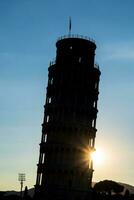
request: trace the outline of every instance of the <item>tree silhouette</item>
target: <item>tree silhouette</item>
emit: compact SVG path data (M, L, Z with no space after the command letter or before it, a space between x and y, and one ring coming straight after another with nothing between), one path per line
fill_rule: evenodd
M94 189L96 192L106 193L107 194L111 195L112 191L113 192L117 194L121 193L122 191L123 193L124 188L125 187L121 185L114 181L110 180L103 180L105 181L101 181L95 184Z

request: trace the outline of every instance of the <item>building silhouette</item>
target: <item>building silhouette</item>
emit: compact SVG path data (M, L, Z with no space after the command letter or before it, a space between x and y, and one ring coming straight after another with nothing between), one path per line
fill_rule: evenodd
M53 199L57 200L64 199L74 200L77 199L81 200L85 198L87 192L91 186L93 171L93 166L91 154L94 150L96 133L97 104L99 91L99 83L100 71L98 66L94 62L95 52L96 46L95 42L88 38L72 34L59 38L56 44L57 49L55 61L51 62L48 71L48 82L46 98L46 102L44 108L44 120L42 126L42 137L40 145L40 152L37 173L37 178L35 188L35 197L48 200Z

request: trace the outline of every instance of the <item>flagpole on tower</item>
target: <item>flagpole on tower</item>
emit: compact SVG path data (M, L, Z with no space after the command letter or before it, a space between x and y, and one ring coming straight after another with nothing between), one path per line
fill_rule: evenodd
M69 17L69 35L71 35L71 17Z

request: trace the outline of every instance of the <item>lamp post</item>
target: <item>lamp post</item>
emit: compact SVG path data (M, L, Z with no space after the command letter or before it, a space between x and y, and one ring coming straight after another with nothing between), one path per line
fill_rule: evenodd
M20 191L20 195L22 199L22 195L23 183L26 179L26 177L25 173L19 173L18 176L18 181L19 181L21 186Z

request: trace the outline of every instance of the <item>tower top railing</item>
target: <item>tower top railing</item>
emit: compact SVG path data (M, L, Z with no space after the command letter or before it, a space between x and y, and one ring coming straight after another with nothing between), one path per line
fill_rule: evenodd
M91 38L90 37L77 34L67 34L69 35L64 35L58 38L57 41L57 42L63 39L73 38L84 39L89 41L95 43L95 42L96 41Z
M51 61L50 62L50 66L57 64L56 63L56 58L55 58Z
M49 66L55 65L56 63L56 58L55 58L51 61L50 62ZM99 70L100 68L99 69L99 65L100 64L96 63L94 64L94 68L95 68Z
M98 69L99 71L99 65L100 64L96 63L94 64L94 68Z

